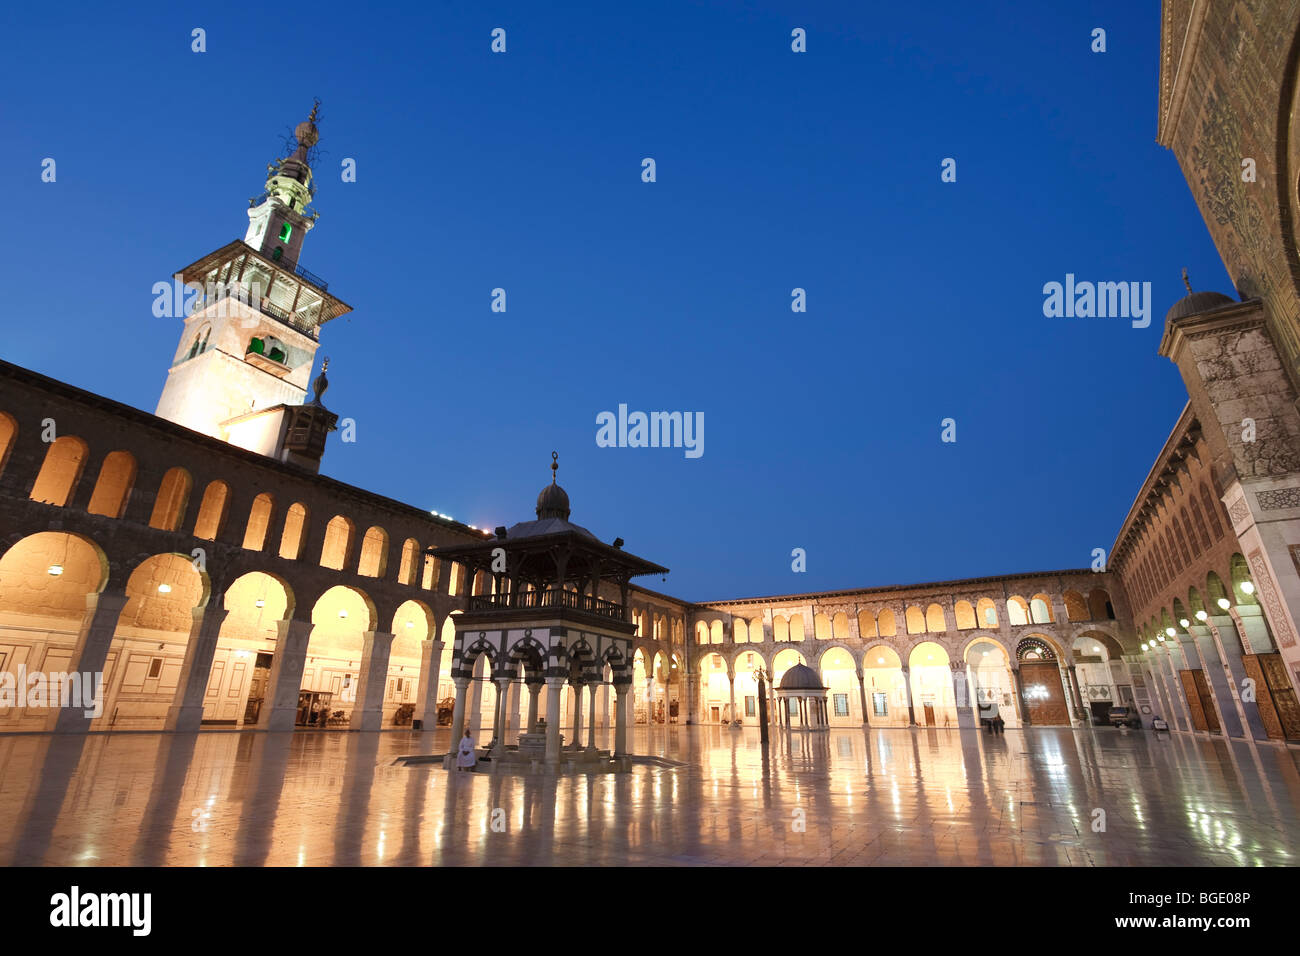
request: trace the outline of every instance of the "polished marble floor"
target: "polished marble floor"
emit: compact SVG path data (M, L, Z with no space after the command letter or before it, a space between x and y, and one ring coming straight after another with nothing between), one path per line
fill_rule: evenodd
M765 761L756 729L641 726L633 734L634 752L652 757L627 774L552 778L449 773L435 766L395 764L397 756L446 751L448 732L210 733L187 736L121 733L73 739L34 735L0 737L0 864L107 865L665 865L1295 865L1300 847L1300 752L1274 746L1112 730L1027 729L996 737L953 730L837 730L805 740L776 738Z

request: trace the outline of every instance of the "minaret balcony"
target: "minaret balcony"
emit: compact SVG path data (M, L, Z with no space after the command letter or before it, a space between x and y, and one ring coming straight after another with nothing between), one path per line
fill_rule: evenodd
M545 611L549 609L577 611L621 622L626 622L626 608L619 603L568 590L555 588L547 590L518 592L505 592L473 596L468 599L467 611L508 611L531 610Z

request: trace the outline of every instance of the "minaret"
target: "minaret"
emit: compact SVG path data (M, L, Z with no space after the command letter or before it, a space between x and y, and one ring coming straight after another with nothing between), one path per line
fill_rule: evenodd
M304 236L315 223L318 213L307 210L313 195L309 153L319 138L316 103L308 119L296 127L294 151L269 165L264 194L251 200L246 238L234 241L182 269L175 278L176 295L169 289L155 301L155 316L180 315L185 326L156 411L160 417L264 455L282 457L287 408L304 404L322 325L352 309L329 293L327 283L298 265Z

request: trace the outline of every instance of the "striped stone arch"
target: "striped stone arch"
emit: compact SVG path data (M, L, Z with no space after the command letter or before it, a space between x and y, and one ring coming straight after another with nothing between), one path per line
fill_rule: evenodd
M486 639L486 632L481 631L459 651L459 655L453 654L453 675L472 679L475 663L480 656L486 655L491 666L495 670L497 666L497 649Z
M1008 661L1014 660L1015 656L1012 649L1008 648L997 632L982 631L966 632L970 637L962 646L959 659L955 654L952 659L958 659L964 662L972 647L982 641L992 643L999 647L1006 655Z
M1044 655L1043 659L1058 662L1062 661L1064 655L1062 649L1057 646L1055 641L1043 634L1031 634L1020 638L1017 642L1015 650L1015 657L1017 661L1023 660L1024 654L1033 649L1038 649Z

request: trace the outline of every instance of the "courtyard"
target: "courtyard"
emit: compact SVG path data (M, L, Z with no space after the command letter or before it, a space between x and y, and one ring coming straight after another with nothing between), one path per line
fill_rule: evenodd
M325 865L729 865L1294 866L1300 781L1295 749L1242 741L1108 729L1028 728L1000 736L946 729L833 730L816 735L774 734L765 762L757 728L639 724L629 736L636 762L631 773L550 777L450 773L432 764L402 764L398 757L447 751L449 731L153 734L13 735L0 739L0 865L320 866Z

